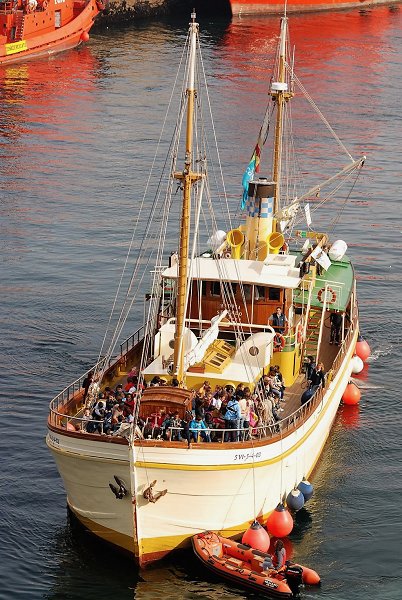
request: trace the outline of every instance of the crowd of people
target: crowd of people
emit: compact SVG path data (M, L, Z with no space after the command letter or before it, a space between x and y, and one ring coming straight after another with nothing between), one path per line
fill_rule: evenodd
M202 441L207 443L212 441L235 442L251 439L259 427L270 427L275 429L283 411L285 385L278 367L272 367L269 372L261 378L254 391L241 383L236 386L229 383L223 386L217 384L213 390L209 381L205 380L198 390L191 390L191 410L186 411L184 416L180 417L179 412L167 413L161 409L146 419L137 416L137 427L144 439L161 439L175 441L186 441L189 447L192 442ZM137 375L127 376L126 385L120 384L114 389L107 387L98 394L96 401L91 408L86 407L82 416L81 428L84 432L111 435L116 434L125 423L134 423L136 400L146 384L140 384ZM166 378L155 376L148 385L152 386L178 386L179 382L174 378L168 383ZM92 381L93 375L91 372L83 382L85 401Z
M187 410L183 417L178 411L170 413L160 410L145 419L135 415L136 403L147 383L139 383L138 376L134 373L128 375L126 383L117 385L114 389L107 387L97 395L96 402L92 402L89 408L86 402L81 423L81 430L90 433L114 435L127 428L126 424L132 424L136 418L137 433L145 439L154 439L176 441L186 441L189 447L194 442L210 442L214 441L235 442L252 439L263 428L270 428L271 432L277 431L285 403L284 393L286 389L282 374L277 366L273 366L260 380L253 391L242 383L235 386L230 383L213 387L206 379L199 388L191 390L191 410ZM322 362L316 365L312 356L306 358L306 374L307 388L301 396L301 405L307 404L319 387L325 387L325 374ZM175 387L180 386L178 380L174 378L168 382L166 378L156 376L148 383L150 387L169 385ZM86 399L93 379L93 373L89 373L83 382L84 400Z

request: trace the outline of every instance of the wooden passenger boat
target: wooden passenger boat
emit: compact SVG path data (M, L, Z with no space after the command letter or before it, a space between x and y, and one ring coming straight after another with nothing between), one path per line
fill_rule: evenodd
M72 48L89 39L89 32L97 15L107 7L101 0L0 0L0 64L8 64L34 57L44 56Z
M317 585L320 581L318 574L310 568L287 561L282 569L274 569L264 570L264 560L269 554L219 535L213 532L203 532L192 537L193 550L198 559L210 570L215 574L243 587L250 589L258 594L280 599L286 599L298 597L300 587L302 583Z
M191 537L199 531L218 531L227 537L240 535L257 516L262 522L275 508L278 501L312 472L322 452L350 376L359 328L355 273L349 257L308 221L304 229L296 228L294 223L308 215L309 200L320 190L322 204L335 191L340 195L342 180L358 176L364 159L355 160L347 153L349 163L325 181L304 186L304 191L295 192L296 172L301 156L294 158L291 132L285 135L289 105L299 85L288 50L288 18L282 18L276 65L269 89L268 105L255 148L239 189L239 200L243 193L245 222L237 228L224 221L231 208L218 203L215 214L213 196L225 202L225 196L211 188L220 176L209 177L221 160L208 161L213 144L205 140L205 134L215 132L210 110L203 111L203 100L208 101L199 51L198 26L192 14L183 68L186 91L178 90L180 119L175 127L165 171L148 180L166 182L166 195L158 184L148 217L140 212L132 238L137 254L116 320L116 330L102 347L90 381L83 375L50 402L47 443L55 459L67 493L68 507L92 533L133 554L142 566L190 543ZM207 379L213 388L221 385L226 401L232 387L248 386L257 418L246 427L221 415L212 426L193 434L191 446L186 439L186 416L193 408L194 398ZM130 420L111 432L100 396L126 384L128 377L135 376L135 408ZM131 307L136 305L151 256L155 263L146 300L146 317L143 326L120 343ZM280 369L287 387L277 420L268 412L269 392L261 387L261 379L274 365ZM302 406L300 398L306 386L305 360L309 354L325 364L326 380ZM177 215L169 216L172 195L179 189L182 195L178 248L174 236L166 234L177 224ZM258 176L266 139L274 130L269 178ZM337 344L331 344L328 321L335 310L340 317ZM279 306L287 321L282 328L269 319ZM178 425L159 420L166 413L184 421ZM201 236L202 213L208 230ZM140 226L147 222L146 238ZM204 204L211 213L201 212Z

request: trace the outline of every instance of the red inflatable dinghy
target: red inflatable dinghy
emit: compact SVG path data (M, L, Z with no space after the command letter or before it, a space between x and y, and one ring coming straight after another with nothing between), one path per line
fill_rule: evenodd
M320 583L320 576L314 571L306 567L287 561L284 567L278 571L274 569L263 570L263 562L269 554L208 531L192 537L193 549L196 555L209 570L239 585L244 586L256 592L273 598L290 599L298 595L299 587L303 582L310 585Z

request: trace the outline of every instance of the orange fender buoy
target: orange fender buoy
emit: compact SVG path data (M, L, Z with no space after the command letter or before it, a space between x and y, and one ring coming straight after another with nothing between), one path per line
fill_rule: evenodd
M361 398L361 393L359 388L353 383L349 383L346 388L343 394L342 399L345 405L353 405L358 404Z
M258 521L254 521L252 525L247 529L242 538L242 543L250 546L255 549L259 550L263 552L267 552L269 548L270 544L270 538L268 532L264 528Z
M292 531L293 527L293 519L289 512L282 503L279 503L273 512L269 516L267 522L267 527L270 533L275 537L282 538L288 535Z
M303 583L307 584L308 585L318 585L320 582L320 577L317 572L312 569L308 568L309 567L302 566L303 571L302 574Z
M360 335L356 343L355 354L364 362L368 359L371 353L371 350L369 345Z
M87 31L83 31L80 37L80 38L82 42L88 42L90 38L89 33Z

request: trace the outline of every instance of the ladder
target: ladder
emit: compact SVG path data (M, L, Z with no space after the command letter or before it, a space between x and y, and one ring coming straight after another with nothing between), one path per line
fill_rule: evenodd
M23 11L19 10L16 14L16 23L15 36L15 40L22 40L23 38L25 17Z
M319 336L321 317L322 319L322 310L315 308L311 308L307 320L307 326L305 342L304 348L304 352L305 356L311 355L315 357L316 356Z

